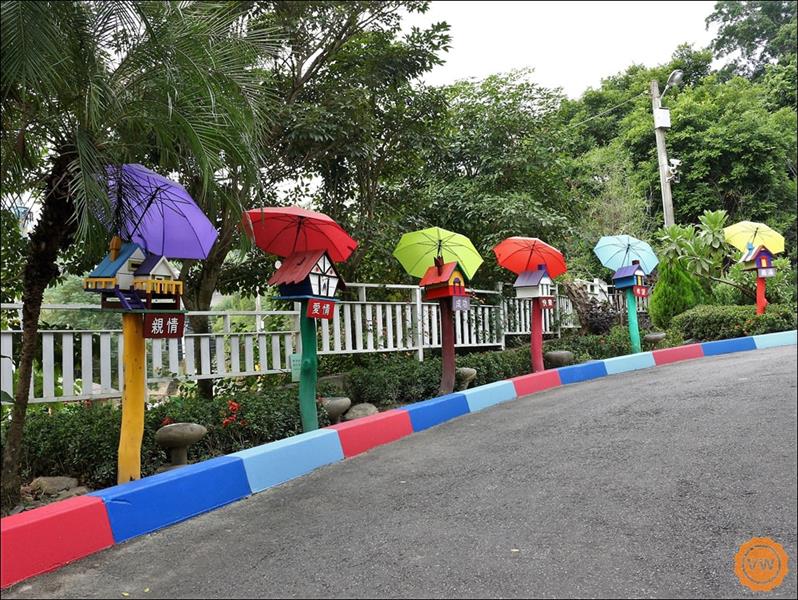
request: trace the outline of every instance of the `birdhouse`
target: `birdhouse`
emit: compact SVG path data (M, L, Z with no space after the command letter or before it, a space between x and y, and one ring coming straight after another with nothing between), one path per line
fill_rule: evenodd
M525 271L519 274L513 286L516 290L516 296L519 298L549 298L549 287L553 282L544 267L535 270Z
M648 297L648 288L646 284L646 274L636 261L631 265L622 267L615 272L613 276L613 282L616 289L623 289L632 288L633 292L636 297Z
M333 299L338 288L344 288L345 284L330 258L324 250L312 250L314 251L297 252L286 258L268 282L269 285L278 285L280 296L284 298L310 298Z
M84 280L84 290L102 294L102 307L126 310L165 309L180 309L180 296L183 291L183 283L178 280L179 274L165 257L145 252L138 244L131 242L122 243L120 238L116 237L109 244L110 251Z
M424 289L424 296L425 300L430 300L450 297L454 298L461 297L467 297L466 286L467 280L460 265L456 262L443 263L442 259L439 257L435 259L435 264L427 269L426 273L418 285Z
M757 276L763 278L776 276L776 269L773 264L773 255L766 247L761 245L755 248L750 244L748 249L743 255L739 262L743 264L743 270L753 270L757 271Z

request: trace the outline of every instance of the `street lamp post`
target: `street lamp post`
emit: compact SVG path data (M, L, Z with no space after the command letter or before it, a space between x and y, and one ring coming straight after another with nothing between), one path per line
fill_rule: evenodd
M654 118L655 132L663 206L664 220L665 226L669 226L675 223L670 183L673 175L669 167L665 137L665 130L670 128L670 115L669 110L661 106L661 99L667 92L670 87L679 85L684 73L680 70L675 70L670 74L665 89L660 97L659 86L657 80L651 80L650 89L652 100L652 107Z

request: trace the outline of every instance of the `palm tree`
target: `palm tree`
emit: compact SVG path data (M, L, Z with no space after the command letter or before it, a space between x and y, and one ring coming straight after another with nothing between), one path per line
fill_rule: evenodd
M8 0L1 4L2 134L0 138L3 196L32 192L40 205L39 218L31 232L23 277L23 331L15 395L2 461L2 509L5 513L19 500L19 460L43 292L58 274L57 257L76 242L98 245L109 234L95 216L109 205L103 178L107 165L138 161L170 171L189 173L200 191L212 188L215 176L231 161L244 172L256 170L258 160L249 141L257 137L264 121L262 79L252 67L274 50L269 30L251 30L246 16L247 2L145 2L123 1L93 2L31 2Z

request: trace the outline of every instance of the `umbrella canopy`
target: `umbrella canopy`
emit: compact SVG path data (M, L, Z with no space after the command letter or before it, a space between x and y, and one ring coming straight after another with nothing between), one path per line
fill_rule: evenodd
M501 242L493 249L499 265L517 274L527 271L536 270L539 265L544 265L548 274L552 279L566 272L567 268L564 257L560 251L537 238L517 237L510 237Z
M259 248L276 256L286 257L298 252L325 250L332 261L338 262L345 261L357 247L357 243L340 225L327 215L297 207L269 207L252 209L244 213L242 223L246 232Z
M393 253L408 274L419 278L423 277L427 269L434 264L434 260L437 256L441 256L445 262L457 261L466 275L470 280L484 260L466 236L435 227L426 229L408 233L403 235Z
M150 253L171 258L192 259L206 259L218 235L216 229L184 188L179 184L139 164L124 164L120 166L109 167L107 180L113 215L100 215L115 233L125 240L134 242Z
M594 248L594 252L604 266L615 271L622 267L631 265L634 261L638 261L642 269L647 275L651 273L659 262L651 247L648 243L627 235L619 235L615 236L605 236L601 238Z
M764 246L772 253L779 253L784 251L784 247L785 241L783 236L766 225L761 223L747 221L743 221L724 228L725 239L731 245L744 252L748 249L749 244L754 247Z

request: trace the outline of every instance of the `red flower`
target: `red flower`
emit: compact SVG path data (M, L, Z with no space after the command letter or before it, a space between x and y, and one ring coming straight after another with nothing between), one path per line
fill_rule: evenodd
M173 423L175 422L171 417L167 416L162 420L161 425L162 427Z
M232 400L228 400L227 404L228 408L228 410L234 413L238 411L240 407L240 405L236 402Z
M235 419L234 415L229 417L225 418L222 423L222 427L226 427L232 423L234 423L236 419Z

